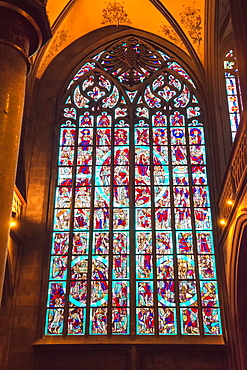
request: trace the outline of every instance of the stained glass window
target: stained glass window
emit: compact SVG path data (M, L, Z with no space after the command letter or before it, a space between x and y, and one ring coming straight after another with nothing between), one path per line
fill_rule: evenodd
M51 253L45 331L45 335L160 335L221 335L221 325L213 241L209 191L207 178L204 130L200 107L194 82L174 58L141 40L131 38L119 42L87 60L70 81L63 102L59 141Z
M241 95L238 71L236 64L236 58L232 49L225 55L224 65L226 92L227 97L228 109L232 138L233 142L240 122L241 106Z

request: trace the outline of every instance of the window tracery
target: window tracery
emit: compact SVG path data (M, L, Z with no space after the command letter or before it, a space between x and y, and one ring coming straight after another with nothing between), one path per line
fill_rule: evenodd
M136 335L210 335L221 334L220 313L215 265L209 192L207 178L204 130L195 85L185 70L170 56L135 38L120 41L86 61L70 81L65 96L59 137L58 170L55 197L53 231L45 335L129 335L134 326Z

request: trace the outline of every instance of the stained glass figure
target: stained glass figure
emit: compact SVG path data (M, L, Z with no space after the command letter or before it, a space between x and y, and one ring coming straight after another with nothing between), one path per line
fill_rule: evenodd
M217 335L222 334L221 324L220 317L220 310L217 308L203 308L202 311L203 318L204 332L205 335Z
M58 308L56 309L51 309L47 310L46 319L46 329L45 334L54 334L52 335L62 334L64 322L64 309Z
M98 307L100 308L91 308L90 321L90 326L89 333L92 334L107 334L107 308L102 308Z
M128 255L125 255L121 254L119 255L114 255L113 258L113 268L112 275L114 279L125 279L129 278L129 259Z
M196 229L201 230L206 229L210 229L212 228L211 217L211 212L209 208L199 208L194 210L195 216L195 223Z
M129 282L127 281L115 281L113 282L112 293L112 305L115 307L124 307L129 306Z
M59 159L59 164L63 166L71 166L73 165L74 157L74 148L72 147L62 147L60 148Z
M146 309L148 308L140 308L138 309L137 310L137 320L138 324L137 329L137 334L145 334L147 335L154 334L155 330L154 319L154 309L152 308Z
M199 330L199 326L198 309L193 307L191 308L182 308L181 311L181 328L182 334L193 335L197 335L201 332Z
M69 298L70 302L70 306L86 307L87 293L87 282L83 281L71 281L70 290L70 294Z
M90 213L91 212L87 209L75 209L74 216L74 228L77 229L89 229Z
M171 227L171 212L170 208L158 208L156 209L155 210L155 219L156 229L161 229L159 230L166 229L170 229Z
M106 128L107 129L103 128L102 129L98 129L96 133L96 145L98 145L107 146L111 144L111 130Z
M173 256L167 255L165 256L158 256L157 259L157 278L160 279L174 279L174 265Z
M174 166L173 169L173 184L176 185L189 185L188 174L188 170L186 166Z
M171 128L171 144L174 145L185 145L185 129L181 127L174 127L176 128Z
M117 128L119 129L115 129L114 134L114 144L117 145L125 145L129 144L129 129L127 128Z
M72 253L75 254L83 255L88 253L89 235L88 233L76 232L74 232L73 235L73 240Z
M172 280L166 280L162 281L158 281L157 286L157 290L158 296L159 306L165 306L174 307L175 305L175 290L174 281Z
M152 233L150 232L137 232L136 235L136 244L137 242L136 249L136 253L141 254L151 254L152 252Z
M58 186L72 186L72 167L59 167L58 172Z
M152 122L153 126L160 127L166 126L167 124L167 117L163 114L161 114L163 113L159 111L157 112L156 113L156 114L152 116Z
M80 256L78 257L74 257L72 258L71 267L71 278L74 279L86 280L87 279L88 265L88 257L86 256Z
M196 282L194 281L183 281L179 282L179 293L180 305L183 306L195 306L197 305L197 301Z
M145 255L138 255L136 256L137 274L137 279L149 279L153 278L153 268L152 255L148 254L143 254Z
M114 232L113 235L113 253L116 254L125 254L129 252L129 233L127 232Z
M159 334L162 335L176 335L177 333L176 320L176 313L175 309L168 307L170 308L158 308L159 329Z
M153 306L154 302L153 301L153 282L151 281L140 281L136 283L137 285L137 305L146 307L147 306Z
M156 235L156 253L159 254L169 254L173 253L172 240L172 233L168 231L164 232L157 232Z
M57 280L64 280L66 279L67 271L67 263L68 257L66 256L52 256L51 259L50 275L50 279Z
M175 165L183 165L187 164L186 149L185 147L181 146L173 146L172 149L172 164Z
M136 211L136 226L137 230L150 230L152 226L151 221L151 209L149 208L137 208Z
M174 199L174 206L177 207L189 207L190 205L190 196L189 187L181 186L175 186L177 187L173 187Z
M216 279L215 268L215 263L214 256L212 255L199 255L198 258L199 271L199 275L200 279Z
M107 256L92 256L92 280L108 280L108 260Z
M129 309L127 308L122 308L116 307L112 309L112 333L115 334L129 334Z
M213 240L212 233L209 231L205 231L199 232L197 230L196 234L197 244L197 249L199 254L215 253L214 252L213 244Z
M63 255L68 253L69 243L69 234L68 232L64 232L60 233L61 232L57 232L53 234L52 247L52 252L50 253L57 255Z
M104 255L109 253L109 232L94 232L93 241L93 253L96 254L100 254Z
M108 299L108 282L106 281L101 281L95 280L97 281L92 281L91 286L91 306L96 307L102 306L106 306Z
M129 213L128 209L122 208L114 208L113 211L113 229L126 230L129 228Z
M192 256L182 256L178 255L177 261L178 265L178 278L181 279L194 279L195 277L195 266L194 257Z
M109 209L107 208L96 208L94 211L94 229L109 229Z
M65 295L66 289L65 282L50 282L49 285L48 292L49 292L48 296L48 300L47 305L50 307L64 307L65 301Z
M85 334L85 330L86 318L85 309L81 308L71 308L69 309L68 322L68 335L83 335Z
M192 232L176 232L177 254L192 254L193 252L193 239Z
M219 306L218 297L217 282L213 281L202 281L200 282L201 294L202 306L207 307L215 307Z

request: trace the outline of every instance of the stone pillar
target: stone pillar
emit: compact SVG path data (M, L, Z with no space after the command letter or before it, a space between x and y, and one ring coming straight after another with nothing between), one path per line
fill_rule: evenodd
M232 1L230 0L229 3L231 14L235 45L236 53L238 64L239 73L241 86L243 106L244 110L245 120L247 115L247 20L246 16L247 10L247 5L246 0L236 0Z
M4 2L0 1L0 231L0 303L1 301L5 270L12 204L18 156L23 111L25 92L26 76L30 68L30 64L29 57L40 48L43 41L49 37L42 31L41 27L24 9L27 1L22 0L22 9L8 2ZM31 7L28 3L28 9L30 14ZM37 15L37 7L35 11Z

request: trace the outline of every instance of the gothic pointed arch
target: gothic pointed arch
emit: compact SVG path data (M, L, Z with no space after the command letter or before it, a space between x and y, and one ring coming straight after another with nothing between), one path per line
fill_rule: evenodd
M199 336L221 334L220 310L215 263L203 119L200 99L195 82L172 54L139 37L129 36L114 42L105 49L101 49L84 59L65 87L60 108L60 123L55 194L45 335L157 335L161 337L166 335Z

